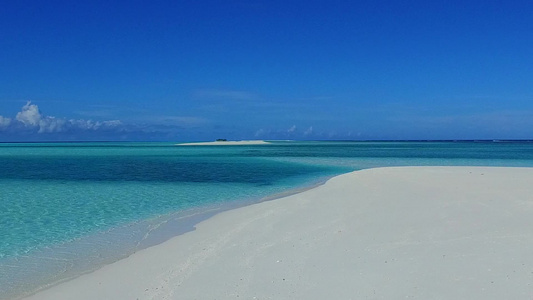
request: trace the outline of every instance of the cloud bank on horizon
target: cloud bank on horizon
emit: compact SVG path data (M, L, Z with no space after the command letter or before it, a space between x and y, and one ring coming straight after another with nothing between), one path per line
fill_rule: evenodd
M28 100L21 108L14 117L0 115L0 142L18 141L23 142L46 141L150 141L158 140L163 141L200 141L223 137L234 139L247 139L251 137L269 139L297 139L310 134L312 127L302 133L298 131L297 126L293 125L287 129L260 129L247 135L243 135L218 123L213 124L210 120L198 117L190 117L165 115L140 116L125 122L117 119L113 120L99 120L68 118L62 118L43 114L37 105Z
M123 127L123 123L119 120L97 121L81 119L75 119L57 118L53 116L46 116L41 113L38 106L28 101L16 115L14 119L0 115L0 132L6 132L14 134L26 135L31 134L60 133L68 133L88 131L120 131Z
M22 142L47 141L102 141L106 140L115 141L203 141L222 137L232 139L248 139L252 138L269 139L296 139L323 138L332 137L331 132L320 132L313 136L313 127L309 126L302 130L296 125L290 125L289 128L276 126L266 121L265 128L255 129L251 127L246 131L230 126L223 126L221 120L190 116L158 115L140 115L124 122L118 119L110 120L96 120L80 118L64 118L43 114L37 104L27 101L13 117L0 114L0 142L18 141Z
M504 111L480 113L446 114L429 114L394 108L382 112L378 110L358 112L346 109L343 114L338 113L330 118L323 114L323 119L317 118L317 113L305 113L303 106L298 114L288 114L284 122L272 118L272 110L277 111L278 106L266 105L253 109L261 113L251 115L232 105L221 113L203 114L199 111L175 116L170 109L163 114L138 113L134 115L128 113L129 118L122 119L117 115L122 110L118 107L113 108L107 119L63 118L43 114L37 105L29 101L12 117L0 114L0 142L78 141L207 141L219 138L236 139L295 140L398 140L421 139L530 139L533 126L533 111ZM318 109L322 111L328 111L325 106ZM396 117L385 118L379 114ZM379 134L386 131L387 135Z

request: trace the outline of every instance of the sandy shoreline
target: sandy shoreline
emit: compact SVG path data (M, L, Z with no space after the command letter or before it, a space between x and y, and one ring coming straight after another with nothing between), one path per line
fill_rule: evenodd
M175 144L178 146L225 146L246 145L261 145L270 144L269 142L262 140L244 140L242 141L223 141L203 142L199 142L187 143Z
M530 299L533 294L533 196L533 168L441 167L400 167L371 169L341 175L316 188L284 198L260 203L221 213L197 225L197 229L70 281L60 284L25 299L236 299L395 299L412 297L422 299Z

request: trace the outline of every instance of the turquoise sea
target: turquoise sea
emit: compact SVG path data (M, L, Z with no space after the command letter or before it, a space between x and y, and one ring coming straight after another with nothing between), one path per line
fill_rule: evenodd
M267 145L245 146L177 146L173 143L0 143L0 299L10 299L76 276L127 256L136 251L161 242L173 236L194 229L194 224L218 212L299 191L316 185L335 175L361 169L386 166L451 165L533 167L533 142L519 141L492 141L462 142L273 142Z

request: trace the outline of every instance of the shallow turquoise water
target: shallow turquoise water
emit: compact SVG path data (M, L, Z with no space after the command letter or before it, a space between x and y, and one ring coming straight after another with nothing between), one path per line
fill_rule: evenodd
M180 147L170 143L96 143L0 144L0 294L11 296L91 269L98 265L118 259L139 249L191 228L191 224L219 210L259 201L263 198L300 187L312 185L329 177L354 170L374 167L412 165L442 165L533 166L533 142L275 142L270 145L246 146L194 146ZM164 235L151 229L167 223Z

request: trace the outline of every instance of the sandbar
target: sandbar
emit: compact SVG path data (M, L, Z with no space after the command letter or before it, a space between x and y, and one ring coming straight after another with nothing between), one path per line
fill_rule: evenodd
M203 142L199 142L187 143L175 144L178 146L226 146L247 145L259 145L270 144L272 143L262 140L243 140L241 141L223 141Z
M533 168L455 167L395 167L362 170L334 177L321 186L301 193L224 212L196 225L196 230L176 237L95 271L25 298L34 300L83 299L381 299L532 299L533 290Z

